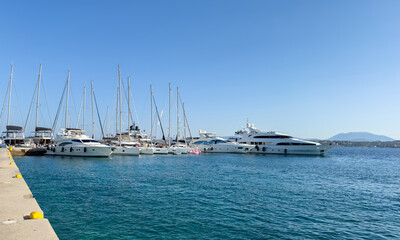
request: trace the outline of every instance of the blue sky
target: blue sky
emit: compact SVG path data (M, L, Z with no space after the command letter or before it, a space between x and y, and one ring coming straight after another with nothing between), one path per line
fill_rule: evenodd
M70 103L71 125L75 125L82 97L83 87L93 81L103 119L108 105L114 114L117 82L117 64L121 65L123 80L130 75L133 95L141 126L148 131L150 126L150 106L149 85L152 84L159 109L164 111L163 124L167 129L168 95L168 81L172 84L175 100L175 87L179 86L182 99L185 103L189 122L193 132L203 129L227 136L246 124L246 118L262 130L276 130L305 138L328 138L339 132L367 131L400 139L400 13L400 1L185 1L1 1L0 6L0 77L2 81L0 88L0 99L2 105L10 72L10 64L14 63L14 81L16 88L13 94L11 123L23 125L25 120L37 78L40 63L43 64L43 88L40 109L40 125L52 125L69 68L71 72L71 99ZM90 134L90 100L88 91L86 121L86 127ZM0 128L4 129L6 116L3 111ZM28 126L28 132L33 129L33 117ZM174 114L172 127L174 133L176 124Z

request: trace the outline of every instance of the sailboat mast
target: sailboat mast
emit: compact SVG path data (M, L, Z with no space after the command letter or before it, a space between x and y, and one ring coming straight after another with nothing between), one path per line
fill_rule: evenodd
M131 112L130 107L130 79L128 75L127 79L128 83L128 129L130 132L130 116Z
M70 75L70 70L68 70L67 84L67 88L66 103L65 121L65 128L69 127L68 126L68 105L69 91Z
M151 130L150 139L153 139L153 103L152 90L152 86L150 83L150 90L151 106Z
M122 111L121 90L121 79L120 66L118 65L119 81L119 131L120 139L121 141L122 125Z
M9 125L10 116L10 112L11 98L12 81L13 75L13 65L11 65L10 83L9 86L9 92L8 107L7 125Z
M186 122L184 118L184 127L183 136L186 144ZM182 105L184 109L184 104L182 101Z
M86 86L84 86L83 101L83 126L82 128L84 132L85 129L85 116L86 100Z
M168 145L171 146L171 83L169 83L169 124L168 139Z
M91 80L91 91L92 107L92 130L93 128L92 136L93 140L95 136L95 130L94 115L94 108L93 103L94 105L93 96L93 80Z
M108 129L109 125L108 120L109 108L107 105L107 108L105 120L105 123L106 127L105 125L106 133L107 138L108 136Z
M40 64L40 67L38 79L38 90L37 94L36 111L36 115L35 128L35 132L36 134L36 129L38 126L38 116L39 102L40 88L41 76L42 64Z
M119 97L118 99L119 93L119 88L117 88L117 96L116 94L117 98L116 105L116 109L115 122L116 120L115 125L116 130L115 133L116 135L114 136L117 136L118 128L118 112L119 108L118 110L119 102Z
M191 139L191 142L193 142L193 138L189 124L188 120L187 120L185 108L184 103L182 107L183 107L183 112L184 116L187 126Z
M177 131L176 140L178 143L179 139L179 89L177 86L177 107L176 105L177 109L176 107L177 111Z

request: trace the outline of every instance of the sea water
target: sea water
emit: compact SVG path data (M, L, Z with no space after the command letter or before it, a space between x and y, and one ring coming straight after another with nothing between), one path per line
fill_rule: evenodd
M346 148L335 148L324 157L235 154L171 155L164 156L160 155L133 157L89 158L67 157L22 157L15 160L32 192L60 239L229 239L400 239L400 149Z

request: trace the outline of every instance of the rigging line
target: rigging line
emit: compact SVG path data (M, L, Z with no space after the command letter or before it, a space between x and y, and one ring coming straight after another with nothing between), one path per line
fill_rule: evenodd
M93 90L93 94L95 103L98 116L100 125L103 138L103 140L105 136L104 133L103 128L100 115L98 108L96 97L94 92Z
M79 120L80 120L80 116L82 111L84 99L85 96L83 94L81 104L77 120L75 127L76 126L75 128L78 128Z
M74 96L72 90L72 88L70 88L70 95L71 95L70 99L72 99L73 109L76 117L78 115L76 109L76 105L74 100ZM71 120L68 125L70 126L72 125L71 122ZM70 119L71 117L71 111L70 113Z
M186 114L186 111L184 107L184 103L181 99L181 95L179 93L179 98L182 106L184 117L184 121L186 121L188 131L189 131L190 136L193 142L193 138L189 124Z
M38 86L38 81L37 81L35 86L34 93L32 97L31 103L28 111L27 117L25 122L24 129L25 130L29 119L30 113L33 103L34 99L36 95L36 91Z
M41 84L43 92L44 92L45 99L47 112L48 114L48 118L50 124L51 121L50 111L49 109L47 97L46 91L44 86L44 84L45 86L44 81L42 77L42 84ZM44 121L44 116L43 119Z
M19 109L20 117L23 123L23 118L21 109L20 105L21 106L19 102L18 95L15 84L13 85L14 89L16 98L18 109ZM22 130L25 131L25 129Z
M163 139L166 144L166 140L164 132L162 125L160 116L158 112L158 110L154 96L153 97L154 103L156 110L157 115L159 119L161 131L162 131Z
M4 98L3 105L0 115L0 121L2 118L3 112L5 107L8 94L9 86L10 83L8 81L8 87L7 85L6 93Z
M142 126L140 124L139 118L137 113L136 108L133 97L133 95L131 96L132 100L135 112L135 113L137 120L138 126ZM124 90L125 99L128 103L128 99L125 86L123 80L122 82L122 86ZM132 121L133 122L132 112L128 113L129 116ZM128 126L128 130L130 127L131 126Z
M59 105L55 119L53 123L52 129L52 133L54 133L57 123L60 112L62 105L63 99L65 95L66 90L68 82L69 81L66 81L62 95L60 99Z

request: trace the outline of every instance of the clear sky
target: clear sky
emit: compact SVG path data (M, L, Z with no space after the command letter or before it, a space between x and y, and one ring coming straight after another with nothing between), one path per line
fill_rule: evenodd
M193 132L204 129L227 137L246 124L246 118L262 130L276 130L303 138L328 138L340 132L367 131L400 139L400 1L322 1L268 0L256 1L204 1L159 1L0 1L0 100L2 105L10 73L10 66L14 63L14 82L16 87L13 93L11 124L24 125L39 71L39 63L43 64L43 85L40 109L40 125L50 126L54 118L69 68L71 72L71 99L70 103L71 125L75 125L81 102L84 84L89 88L92 79L103 119L108 105L115 120L115 104L117 81L117 64L121 65L123 80L130 75L133 95L141 126L148 131L150 127L150 106L149 85L152 84L159 109L164 111L162 120L165 130L168 124L168 81L172 84L175 100L176 86L179 86L182 99L185 103L188 119ZM91 123L90 96L88 90L86 124L89 135ZM1 129L5 128L6 110L1 118ZM176 131L175 114L173 110L172 131ZM33 117L27 125L30 132L34 123ZM62 119L58 127L64 126Z

